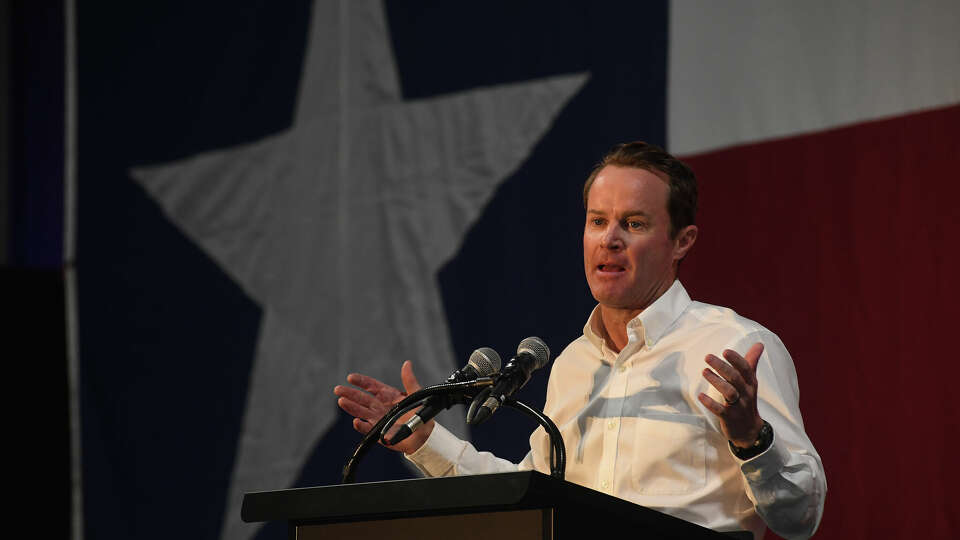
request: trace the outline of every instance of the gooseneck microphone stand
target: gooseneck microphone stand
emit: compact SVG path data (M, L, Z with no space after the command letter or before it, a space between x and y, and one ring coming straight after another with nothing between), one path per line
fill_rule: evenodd
M536 409L520 401L509 397L504 400L504 404L510 407L518 410L537 420L547 433L550 441L550 458L551 476L563 480L565 476L566 457L565 450L565 445L561 435L557 427L549 417Z
M474 380L457 383L445 383L426 387L406 397L391 408L371 429L363 438L354 451L344 468L341 484L353 483L359 462L377 441L384 441L386 434L402 415L419 406L428 398L435 395L445 395L447 399L444 408L448 408L456 404L464 404L474 401L477 390L488 390L497 381L494 377L482 377ZM548 435L551 446L550 464L552 477L564 480L566 461L565 446L559 430L551 419L538 410L512 398L507 398L503 403L534 418L544 429Z
M343 469L342 484L353 483L359 461L369 450L403 414L419 406L428 398L435 395L447 395L447 408L457 403L465 403L475 395L470 390L476 390L490 386L496 381L492 377L483 377L474 380L456 383L445 383L429 386L411 394L392 407L371 429L363 438L356 448Z

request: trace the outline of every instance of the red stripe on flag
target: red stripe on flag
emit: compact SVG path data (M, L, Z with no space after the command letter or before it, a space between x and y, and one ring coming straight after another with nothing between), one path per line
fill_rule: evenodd
M960 297L960 105L813 134L734 148L687 158L700 180L699 240L680 273L695 299L728 306L776 331L793 354L799 376L805 425L826 466L829 492L818 539L947 538L960 530L960 511L954 491L960 479L953 451L960 446L960 409L956 385L960 355L955 344Z

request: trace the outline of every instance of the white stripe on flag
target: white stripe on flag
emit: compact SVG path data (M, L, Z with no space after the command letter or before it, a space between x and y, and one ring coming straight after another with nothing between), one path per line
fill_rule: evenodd
M953 0L914 2L905 0L830 2L751 1L747 2L704 2L676 0L671 3L668 93L668 147L673 153L688 155L730 146L826 129L960 102L960 37L960 3Z

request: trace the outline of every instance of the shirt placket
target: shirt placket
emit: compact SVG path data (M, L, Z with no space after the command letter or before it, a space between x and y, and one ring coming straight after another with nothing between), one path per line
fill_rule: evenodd
M609 410L602 426L603 434L602 453L598 471L598 490L612 495L616 488L616 468L617 456L621 434L622 418L627 388L627 381L626 370L628 366L630 356L643 344L644 331L642 326L628 327L628 342L626 346L616 357L613 363L610 382L607 386L604 395L609 403L619 403L619 410Z

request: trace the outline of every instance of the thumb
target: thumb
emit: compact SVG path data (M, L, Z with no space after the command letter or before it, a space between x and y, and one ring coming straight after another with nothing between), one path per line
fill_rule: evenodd
M764 350L764 346L760 341L751 346L744 358L751 370L754 379L756 378L755 374L760 357Z
M411 394L421 389L421 385L414 374L411 361L408 360L403 363L401 370L401 379L404 389L407 394Z

